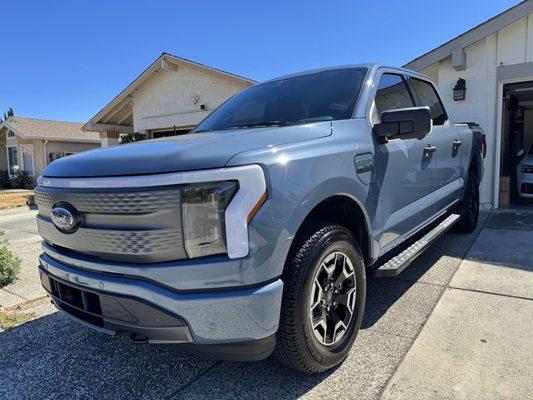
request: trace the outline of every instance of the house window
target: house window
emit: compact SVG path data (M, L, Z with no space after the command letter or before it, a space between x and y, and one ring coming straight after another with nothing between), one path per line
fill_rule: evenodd
M20 147L21 153L22 169L27 172L29 176L34 177L35 175L34 155L33 152L33 145L21 145Z
M9 130L7 136L8 138L12 138L16 136L15 135L13 131Z
M8 146L7 148L9 173L10 177L14 177L19 170L18 150L17 146Z

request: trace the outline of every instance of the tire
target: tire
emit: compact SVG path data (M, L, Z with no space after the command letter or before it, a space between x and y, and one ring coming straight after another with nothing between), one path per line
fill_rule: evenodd
M479 187L474 173L470 172L468 176L466 189L462 201L457 207L457 212L460 216L459 220L455 225L455 231L463 233L470 233L475 230L478 222L479 214Z
M283 275L284 289L275 356L289 367L308 373L320 373L341 363L347 356L359 331L364 311L366 292L365 266L361 252L350 231L344 227L333 223L324 222L312 225L296 238L297 242L287 261ZM320 321L316 329L312 329L316 321ZM351 306L354 313L348 312Z

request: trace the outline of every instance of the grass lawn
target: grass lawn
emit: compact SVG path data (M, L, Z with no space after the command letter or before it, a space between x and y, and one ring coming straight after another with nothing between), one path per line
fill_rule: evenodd
M26 197L29 195L33 195L33 190L0 190L0 210L5 209L23 206L27 205L26 204Z

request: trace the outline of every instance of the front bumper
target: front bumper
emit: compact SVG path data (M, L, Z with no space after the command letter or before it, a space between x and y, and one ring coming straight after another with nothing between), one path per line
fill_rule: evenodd
M196 292L179 292L150 281L137 278L90 271L65 264L44 253L40 257L40 271L43 287L50 293L56 306L72 318L101 332L113 335L128 335L134 341L172 345L183 345L183 349L233 359L259 359L268 356L275 345L274 335L278 327L283 286L280 279L254 287Z
M533 198L533 173L526 173L522 172L523 165L518 165L517 178L517 184L518 192L520 197L529 198Z

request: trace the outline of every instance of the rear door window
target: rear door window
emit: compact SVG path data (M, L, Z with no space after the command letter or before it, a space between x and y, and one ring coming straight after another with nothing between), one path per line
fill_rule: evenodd
M448 119L443 105L435 89L431 83L414 78L413 77L410 81L412 87L421 106L429 106L431 113L431 117L433 121L433 125L443 125Z

